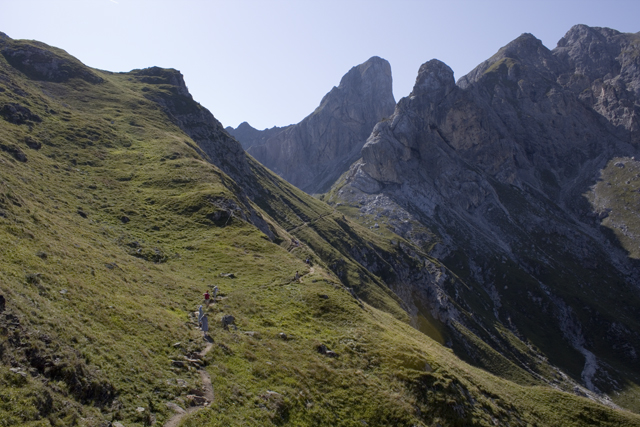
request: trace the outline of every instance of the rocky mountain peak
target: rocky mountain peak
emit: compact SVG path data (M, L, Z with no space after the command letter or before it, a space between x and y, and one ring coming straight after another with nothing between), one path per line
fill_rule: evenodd
M542 43L540 40L530 33L524 33L509 43L498 52L502 52L502 55L506 57L519 58L528 58L532 56L537 56L540 50L548 50Z
M442 62L436 59L432 59L420 67L412 92L410 96L414 97L422 95L426 95L432 99L442 99L452 91L455 87L455 83L453 70L448 66Z
M558 82L578 95L580 100L606 119L613 126L612 130L618 137L632 141L640 134L640 72L640 38L637 34L623 33L608 28L592 27L577 25L570 29L560 41L552 54L566 65L566 72L558 77ZM632 131L630 135L625 132Z
M620 71L620 63L616 60L622 49L621 43L617 40L622 33L608 28L590 27L583 25L576 25L570 29L562 39L558 42L557 47L554 51L555 55L562 60L568 62L576 72L592 78L603 77L607 75L617 75Z
M354 67L341 79L340 84L324 96L318 108L299 123L274 132L270 130L261 131L267 139L263 142L259 136L250 137L255 144L248 147L248 152L263 164L297 187L309 193L316 193L324 191L359 157L361 148L377 122L393 113L395 106L392 90L391 67L387 61L378 57L373 57L363 63ZM246 147L249 143L243 141L243 133L236 130L230 130Z
M229 126L225 128L226 131L240 142L243 148L246 150L255 145L263 145L268 139L286 129L286 127L274 127L262 130L258 130L245 121L235 128Z
M506 70L505 76L514 81L520 80L519 75L523 72L522 67L527 68L528 72L534 71L545 78L555 80L554 74L562 67L554 57L551 51L543 45L541 41L531 34L525 33L520 36L503 47L495 54L490 58L479 65L467 75L462 77L458 82L458 86L464 89L468 88L482 79L488 77L488 73L493 71ZM502 73L494 74L490 76L497 76Z
M334 87L331 91L324 96L315 114L324 109L330 112L341 108L346 103L355 105L361 103L376 105L381 104L392 112L395 102L393 98L391 68L389 62L381 58L374 56L365 62L352 68L348 73L343 76L338 87ZM366 120L362 111L349 107L352 118L358 116L359 120Z
M600 42L605 41L610 38L621 34L619 31L604 27L592 27L582 24L576 24L557 42L557 48L560 48L578 44L589 44L595 41L599 41Z
M251 131L255 131L258 129L253 128L248 122L244 121L235 129L244 131L247 130Z
M352 68L349 72L342 77L338 89L348 90L368 96L378 96L381 90L385 95L392 94L392 81L391 68L389 62L379 57L375 56L365 62Z

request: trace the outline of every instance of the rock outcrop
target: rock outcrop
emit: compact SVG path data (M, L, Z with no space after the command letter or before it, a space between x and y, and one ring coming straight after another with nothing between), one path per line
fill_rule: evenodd
M32 79L56 82L64 82L74 78L78 78L94 84L100 83L104 80L77 60L62 50L51 47L36 41L13 40L4 34L0 32L0 52L11 65Z
M377 124L362 151L362 158L350 168L345 184L332 190L334 201L358 206L363 216L370 215L437 257L471 287L434 287L434 280L422 282L407 274L408 288L433 290L399 293L410 307L427 307L430 315L449 324L459 352L477 360L482 359L455 325L462 323L471 330L491 331L483 339L495 348L505 348L492 324L497 321L518 336L528 336L543 354L568 369L566 355L547 343L564 341L584 362L583 369L573 375L592 391L609 390L621 371L603 366L632 366L632 358L611 352L619 343L619 337L598 333L603 328L615 329L613 318L624 312L628 320L622 326L631 356L640 352L640 325L635 321L639 308L640 265L600 225L599 216L586 197L602 171L613 159L640 155L640 140L638 130L640 67L640 35L581 25L572 28L551 51L532 35L524 33L456 83L451 69L436 59L421 65L412 93L399 101L391 118ZM470 320L461 315L443 319L442 292L460 307L471 307L469 297L479 299L491 315ZM475 296L461 297L471 289Z
M360 151L375 124L393 113L395 103L392 92L391 68L387 61L378 57L373 57L364 63L351 69L342 79L338 87L334 87L322 100L318 108L298 124L289 126L269 137L261 144L257 137L247 151L260 162L294 185L308 193L318 193L327 190L337 179L360 155ZM241 131L240 127L232 132L242 141ZM272 132L271 128L261 132Z

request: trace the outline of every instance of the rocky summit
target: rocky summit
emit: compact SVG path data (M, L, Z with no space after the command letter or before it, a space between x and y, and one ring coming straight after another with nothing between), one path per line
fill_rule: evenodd
M493 350L528 371L541 373L523 354L528 353L549 361L578 381L590 393L638 409L631 401L639 381L640 325L639 199L640 175L636 174L640 152L638 121L640 117L640 34L624 34L611 29L574 26L551 51L530 33L521 35L456 83L451 68L436 59L421 65L412 93L399 101L392 117L377 124L361 152L362 158L351 167L345 179L335 185L327 198L344 210L360 216L362 222L400 234L440 260L465 285L452 286L445 280L429 283L409 275L407 291L399 294L414 314L418 328L420 316L439 319L446 327L454 352L494 372L495 364L485 350L472 349L479 338ZM521 338L528 348L518 350L511 336Z
M241 124L236 130L229 129L230 133L236 137L253 157L286 180L309 194L324 192L360 156L360 151L375 124L382 119L391 115L395 105L392 90L391 67L387 61L378 57L372 57L367 61L351 69L341 80L339 85L326 94L314 112L297 124L282 128L267 129L256 134Z
M247 122L243 122L235 128L229 126L225 128L228 133L239 141L244 149L246 150L254 145L261 145L265 144L267 140L281 132L288 127L279 127L275 126L271 128L260 130L254 128Z

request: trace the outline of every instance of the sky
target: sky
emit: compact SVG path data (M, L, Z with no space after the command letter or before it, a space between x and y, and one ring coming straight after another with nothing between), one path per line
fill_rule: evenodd
M210 110L223 125L237 127L243 120L260 129L297 123L314 111L325 94L330 91L351 68L374 56L380 56L391 63L396 101L410 93L421 64L435 57L450 66L458 79L495 53L498 49L525 32L532 33L551 50L573 25L582 24L612 28L624 32L640 32L640 0L255 0L0 0L0 31L15 39L34 39L65 50L90 67L117 72L156 66L180 70L194 99Z

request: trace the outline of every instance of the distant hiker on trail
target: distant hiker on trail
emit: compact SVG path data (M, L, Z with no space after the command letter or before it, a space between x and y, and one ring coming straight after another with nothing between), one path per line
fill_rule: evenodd
M208 324L208 317L206 313L202 318L201 321L201 329L203 332L203 337L205 337L206 338L209 327Z
M204 316L203 307L201 304L198 309L199 312L198 321L199 326L201 326L202 318Z
M207 289L204 294L204 297L205 303L208 307L210 303L210 295Z
M216 298L216 297L219 290L219 289L216 285L213 289L213 297L214 303Z
M306 261L305 261L307 265L310 265L311 263L310 259L308 258L307 257Z
M301 277L298 271L296 271L296 273L294 277L294 281L299 282L300 282Z

